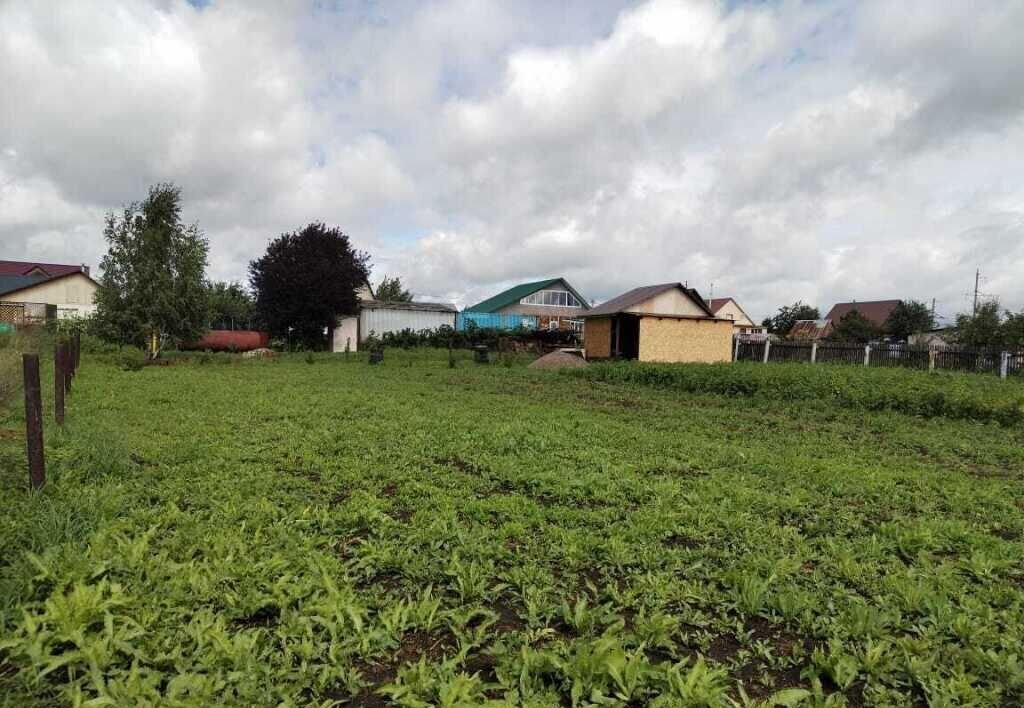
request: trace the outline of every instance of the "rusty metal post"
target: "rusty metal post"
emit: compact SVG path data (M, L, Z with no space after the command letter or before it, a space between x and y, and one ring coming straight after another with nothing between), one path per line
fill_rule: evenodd
M45 482L45 467L43 445L43 431L41 390L39 372L39 356L35 354L23 354L23 372L26 420L26 445L30 485L34 490L42 487Z
M66 356L65 345L59 341L55 341L54 352L54 411L55 423L59 426L63 426L64 422L65 406L65 376L64 369L66 365Z

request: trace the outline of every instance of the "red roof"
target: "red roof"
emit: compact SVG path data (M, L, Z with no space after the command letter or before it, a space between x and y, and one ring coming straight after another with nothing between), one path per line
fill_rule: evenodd
M76 272L86 272L87 268L82 265L73 265L27 262L0 260L0 275L30 275L34 270L38 269L44 271L47 276L54 277L65 275Z
M708 304L712 312L716 312L728 303L732 298L725 297L727 298L713 298L708 300Z
M825 318L836 324L846 315L856 309L863 317L879 327L883 326L891 313L901 301L897 300L876 301L837 303L828 313Z

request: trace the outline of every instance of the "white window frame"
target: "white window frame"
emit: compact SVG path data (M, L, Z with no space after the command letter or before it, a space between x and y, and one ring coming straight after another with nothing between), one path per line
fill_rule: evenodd
M572 293L565 290L539 290L520 299L520 305L528 305L546 307L556 307L582 309L585 305ZM554 299L549 295L558 295L560 299L564 299L564 304L548 302L544 302L545 299Z

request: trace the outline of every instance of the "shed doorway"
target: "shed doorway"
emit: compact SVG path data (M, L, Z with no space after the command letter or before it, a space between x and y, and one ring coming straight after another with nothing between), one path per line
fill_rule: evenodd
M639 326L640 320L639 316L619 314L613 318L611 331L612 357L626 359L637 359L639 355Z

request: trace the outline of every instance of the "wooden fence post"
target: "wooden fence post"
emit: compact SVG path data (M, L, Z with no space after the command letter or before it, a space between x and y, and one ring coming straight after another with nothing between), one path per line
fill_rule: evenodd
M63 368L65 387L65 395L69 394L72 389L72 383L74 375L73 358L73 354L71 342L69 341L62 345L64 349L63 355L65 360L65 365Z
M818 343L816 340L812 342L810 364L816 364L816 359Z
M766 338L765 342L765 346L763 354L763 363L768 363L771 345L771 340Z
M870 344L866 344L864 354L864 366L869 366L870 362L870 357L871 349Z
M733 361L736 362L738 361L740 342L739 337L734 337L734 344Z
M1004 351L1001 355L1000 372L1000 377L1003 381L1008 377L1009 359L1009 352Z
M65 353L65 345L55 340L54 353L54 411L55 423L59 426L63 426L64 422L65 405L65 375L64 370L66 358Z
M936 370L937 352L933 349L929 349L928 364L928 368L929 372L933 372Z
M39 356L35 354L23 354L23 372L26 420L26 445L30 485L34 490L42 487L45 482L45 466L43 446L43 434L41 389L39 373Z

